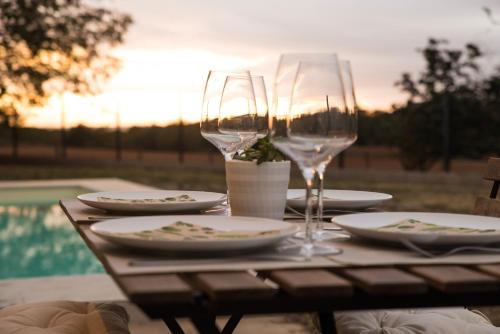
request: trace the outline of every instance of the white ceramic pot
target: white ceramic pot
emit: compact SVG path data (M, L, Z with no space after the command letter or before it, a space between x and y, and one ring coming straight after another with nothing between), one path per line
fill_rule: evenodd
M274 162L265 162L259 165L254 162L236 160L226 161L226 179L229 192L229 199L232 215L239 216L247 216L262 217L274 219L283 219L285 209L287 192L290 175L290 161Z

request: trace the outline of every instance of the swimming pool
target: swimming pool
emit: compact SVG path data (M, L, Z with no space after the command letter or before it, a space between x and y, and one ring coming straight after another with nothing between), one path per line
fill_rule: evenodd
M72 197L90 191L82 187L70 186L56 186L58 187L0 188L0 279L61 275L71 275L91 273L101 273L105 271L100 264L71 225L58 204L59 199Z

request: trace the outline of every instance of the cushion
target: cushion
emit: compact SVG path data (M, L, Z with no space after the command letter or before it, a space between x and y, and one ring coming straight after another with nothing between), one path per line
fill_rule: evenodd
M11 306L0 310L0 333L5 334L104 334L129 334L128 325L128 316L124 308L114 304L62 301L53 301L51 302L44 302Z
M348 312L341 312L335 313L338 334L450 334L500 334L500 328L493 326L485 316L478 312L455 308L451 309L434 309L378 311Z

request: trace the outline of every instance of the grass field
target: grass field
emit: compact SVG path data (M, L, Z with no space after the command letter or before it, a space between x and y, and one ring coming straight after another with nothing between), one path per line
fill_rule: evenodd
M375 191L389 193L394 196L394 200L384 205L383 209L392 210L438 211L471 213L476 196L488 194L489 184L483 182L479 173L472 174L412 173L399 171L363 170L338 170L331 167L326 178L326 188L361 190ZM96 165L83 165L78 163L66 164L10 164L0 164L0 180L41 179L116 177L167 189L180 189L203 190L225 192L225 177L223 165L192 164L186 165L173 164L168 166L149 166L118 164ZM303 187L303 181L295 169L290 184L291 188Z
M361 146L354 145L345 151L344 159L345 167L349 169L402 170L397 147ZM125 148L121 151L121 160L128 163L142 163L150 165L161 164L169 164L177 162L178 158L177 152L157 150L153 151L137 150ZM110 162L114 162L116 153L113 149L107 148L79 147L68 147L66 151L66 160L75 161L89 161ZM18 153L20 158L27 158L60 160L58 147L46 146L20 145ZM222 165L223 162L221 154L214 150L205 152L185 152L184 159L187 164L197 164ZM458 173L480 173L485 163L483 160L474 160L457 158L452 160L452 171ZM7 146L0 146L0 159L4 158L9 159L11 152L11 148ZM441 163L436 163L432 169L433 173L441 170Z

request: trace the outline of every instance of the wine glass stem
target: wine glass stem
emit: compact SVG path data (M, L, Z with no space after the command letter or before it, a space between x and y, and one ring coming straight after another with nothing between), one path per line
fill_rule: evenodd
M226 214L229 215L230 215L230 197L229 190L227 187L226 196Z
M305 229L305 238L304 242L303 249L304 256L310 258L313 254L314 243L312 227L312 218L313 204L314 200L312 196L312 192L314 175L314 170L311 168L307 168L303 170L303 175L306 182L306 201L305 222L306 220Z
M226 184L227 191L226 189L226 209L227 215L230 215L230 197L229 188ZM233 157L235 153L231 153L223 152L224 159L225 161L229 161L233 160Z
M323 210L324 188L324 174L323 170L319 169L318 169L317 173L318 179L318 194L317 215L317 222L316 229L317 233L322 231L324 227L323 216Z

